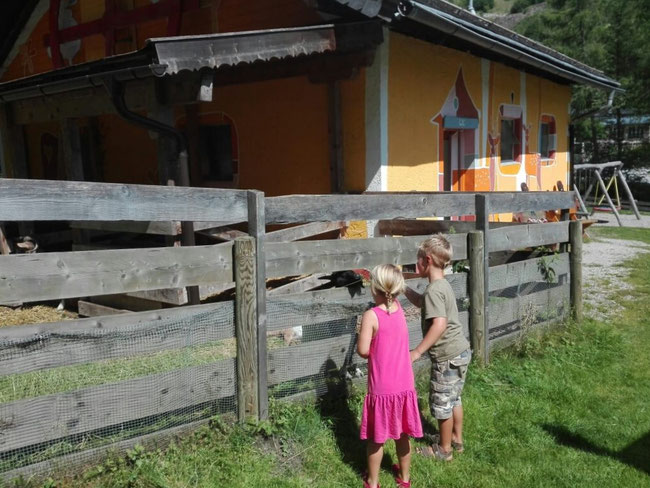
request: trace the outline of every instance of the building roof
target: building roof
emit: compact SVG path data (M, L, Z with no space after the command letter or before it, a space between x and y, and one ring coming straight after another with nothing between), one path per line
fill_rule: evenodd
M369 17L379 17L387 21L392 29L437 43L473 52L479 56L513 65L521 69L564 83L582 83L608 90L621 90L619 82L607 76L602 72L556 51L542 44L496 24L444 0L320 0L325 4L334 2L359 12Z
M130 53L112 56L100 60L79 64L0 84L0 102L8 102L102 85L107 77L123 81L155 76L173 75L183 71L217 70L270 63L277 63L298 58L371 52L384 40L380 20L366 20L361 22L319 25L315 26L206 35L170 37L149 39L142 49Z

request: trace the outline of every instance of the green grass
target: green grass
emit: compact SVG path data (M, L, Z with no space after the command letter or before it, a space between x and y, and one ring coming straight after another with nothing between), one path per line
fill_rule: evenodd
M464 397L466 452L447 465L413 456L413 486L468 487L599 487L611 486L650 487L650 306L650 253L628 262L633 288L615 297L625 309L609 323L586 320L580 325L570 324L544 337L525 341L515 349L494 356L488 368L471 367ZM360 472L365 469L364 446L358 439L358 425L364 389L343 391L335 386L319 405L272 403L271 421L235 427L218 419L161 451L132 450L126 457L116 457L79 475L61 475L47 482L20 482L17 486L106 488L265 487L360 487ZM598 228L595 236L632 239L650 243L650 229ZM418 392L425 408L428 379L426 373L418 375ZM385 467L396 460L394 446L387 443ZM395 486L387 469L380 478L383 487ZM431 429L431 418L424 407L425 429ZM349 393L349 401L340 400Z

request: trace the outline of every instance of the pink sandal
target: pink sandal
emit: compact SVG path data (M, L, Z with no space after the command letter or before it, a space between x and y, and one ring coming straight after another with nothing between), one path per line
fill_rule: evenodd
M411 481L406 482L401 479L399 475L400 475L400 470L398 465L393 463L392 468L392 472L396 483L399 488L410 488L411 486Z
M367 473L364 473L363 478L362 476L363 484L363 488L371 488L367 481ZM381 488L380 484L378 482L377 487L377 488Z

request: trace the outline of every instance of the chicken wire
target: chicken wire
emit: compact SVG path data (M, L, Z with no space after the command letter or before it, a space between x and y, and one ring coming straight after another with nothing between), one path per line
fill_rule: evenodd
M236 378L233 304L229 303L209 311L203 311L180 318L159 319L128 326L75 331L69 327L59 332L53 331L22 339L14 339L6 335L0 342L0 362L4 376L0 376L0 473L65 455L71 461L91 450L236 410Z

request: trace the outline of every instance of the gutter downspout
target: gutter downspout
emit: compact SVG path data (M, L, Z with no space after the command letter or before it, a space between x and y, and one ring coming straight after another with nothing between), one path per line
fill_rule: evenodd
M469 0L469 4L468 9L472 14L476 15L476 12L473 5L473 0Z
M125 101L123 84L112 77L103 78L103 83L118 114L125 120L146 129L156 132L162 136L173 138L176 142L177 158L176 174L180 186L190 187L190 183L188 153L185 135L177 129L129 110ZM182 221L181 226L181 241L183 246L195 246L194 226L192 221ZM200 304L200 294L198 286L187 287L188 299L190 304Z

